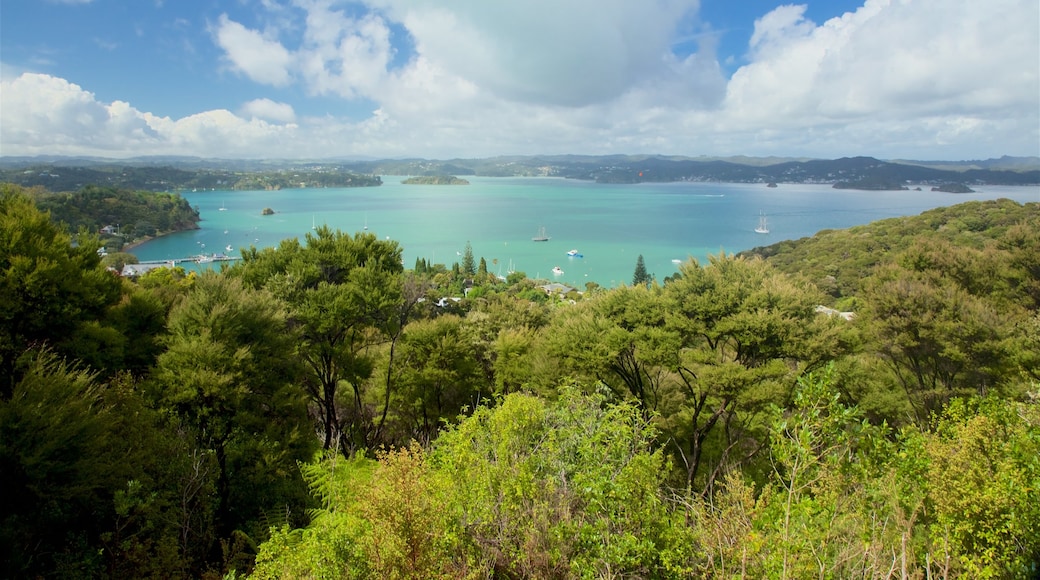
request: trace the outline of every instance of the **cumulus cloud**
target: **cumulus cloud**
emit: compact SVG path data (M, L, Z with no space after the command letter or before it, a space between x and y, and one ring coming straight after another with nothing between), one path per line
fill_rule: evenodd
M898 157L971 158L1003 154L1040 154L1040 5L1033 0L994 0L986 5L966 0L868 0L858 9L822 23L808 21L804 6L783 5L759 17L747 47L746 64L726 78L708 41L692 54L675 54L676 23L697 8L694 0L534 2L507 6L476 0L368 0L373 11L346 12L331 0L295 0L291 6L271 3L277 25L254 31L224 15L213 27L213 37L230 67L260 85L298 88L331 104L326 115L302 114L303 107L266 99L195 114L175 120L136 110L130 103L103 103L78 86L47 75L4 76L0 140L7 155L32 152L163 153L249 157L287 157L357 155L450 157L526 153L639 153L841 156L862 154ZM372 105L367 118L352 120L335 108L335 99Z
M292 56L278 41L265 38L261 33L248 29L242 25L229 19L226 15L221 15L215 36L218 44L225 52L226 57L232 68L259 83L281 86L287 85L291 79L289 71L293 61Z
M207 111L176 120L139 111L123 101L99 102L95 95L66 80L42 74L25 73L16 78L0 82L3 118L0 128L0 142L3 155L30 155L43 154L128 156L152 154L171 154L246 157L267 157L284 145L290 153L294 142L306 143L306 139L299 138L296 124L271 122L256 116L246 119L225 110ZM257 104L255 100L252 107L276 114L285 114L285 110L273 102Z
M405 80L412 73L406 70L390 71L395 54L390 41L390 22L405 27L415 46L416 58L406 66L422 66L415 74L437 70L442 77L458 79L452 84L473 86L496 97L539 105L583 106L610 100L650 80L676 81L676 69L669 60L678 25L697 8L698 0L575 0L568 2L537 0L521 3L504 3L470 0L447 3L434 1L370 0L376 11L353 17L333 8L333 0L299 0L294 4L303 11L303 38L298 47L287 47L274 39L222 16L216 35L230 62L258 83L270 84L285 83L290 62L295 65L295 74L313 94L334 94L345 97L381 98L392 73ZM278 58L261 57L259 53L276 53Z
M384 0L382 7L390 16L404 25L414 38L417 52L451 74L457 75L503 98L537 104L579 106L609 100L622 94L642 80L655 77L664 71L663 57L670 53L670 44L677 34L676 25L697 9L697 0L577 0L566 2L551 0L533 0L526 2L488 2L480 0L462 0L448 3L431 0Z
M0 126L0 141L6 150L9 144L16 144L19 148L38 149L46 151L48 147L94 147L101 150L117 150L130 140L146 141L154 139L155 135L144 118L125 103L117 101L109 105L97 102L92 94L65 80L47 75L24 74L14 79L0 83L2 90L3 122Z
M244 117L255 118L284 123L291 123L295 122L296 118L295 112L292 106L286 103L279 103L266 98L251 100L242 106L241 112Z
M1040 99L1040 32L1036 24L1040 15L1037 3L1026 0L1002 0L983 6L973 2L868 0L862 8L819 25L804 20L802 7L781 6L758 20L749 50L752 61L732 75L722 113L728 126L740 131L756 128L764 135L770 129L786 131L800 127L825 134L838 133L847 128L849 135L867 139L862 144L884 145L890 140L932 146L945 143L967 143L989 131L1002 131L1010 115L1024 122L1022 131L1004 135L1013 150L1037 150L1023 145L1037 139L1037 106Z

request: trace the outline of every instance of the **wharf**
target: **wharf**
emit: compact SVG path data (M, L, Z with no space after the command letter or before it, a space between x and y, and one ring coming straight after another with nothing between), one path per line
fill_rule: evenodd
M168 259L162 260L154 260L140 261L138 265L150 265L154 266L165 265L174 265L187 262L201 263L234 261L242 258L230 256L222 254L214 254L209 256L205 255L190 256L183 258Z

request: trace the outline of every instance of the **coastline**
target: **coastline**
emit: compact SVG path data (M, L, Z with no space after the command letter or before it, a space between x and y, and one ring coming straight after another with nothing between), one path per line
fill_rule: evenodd
M167 236L172 234L190 230L197 230L201 229L197 224L192 228L188 228L177 230L173 230L165 232L152 236L146 236L136 239L132 242L124 244L120 252L128 253L132 253L131 250L147 242Z

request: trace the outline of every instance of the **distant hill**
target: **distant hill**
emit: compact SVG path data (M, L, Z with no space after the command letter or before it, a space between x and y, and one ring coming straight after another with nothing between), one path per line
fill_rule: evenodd
M169 192L192 190L265 190L312 187L353 187L382 185L378 177L350 172L339 167L305 166L294 168L268 168L241 169L193 167L189 164L176 167L172 165L102 164L89 160L74 159L44 164L38 162L22 166L7 160L0 169L0 182L12 183L25 187L41 187L52 192L77 191L87 186L116 187L144 191Z
M928 161L892 160L893 163L916 165L938 169L954 171L965 171L975 169L1003 170L1010 171L1028 171L1040 169L1040 157L1020 157L1004 156L997 159L958 161Z
M416 159L350 160L227 160L184 157L147 157L124 160L103 160L95 158L0 158L0 180L27 186L40 185L52 190L73 190L88 184L108 185L165 191L198 187L208 189L310 187L362 185L378 185L378 175L423 176L549 176L612 183L669 182L681 181L749 183L807 183L840 184L857 188L939 186L944 184L979 185L1040 185L1040 159L1033 157L1007 157L982 161L885 161L870 157L852 157L829 160L813 159L734 157L691 157L652 155L543 155L441 160Z

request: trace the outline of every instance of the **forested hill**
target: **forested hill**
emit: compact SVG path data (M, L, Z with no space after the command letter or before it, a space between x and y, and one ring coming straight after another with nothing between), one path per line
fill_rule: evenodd
M268 168L247 170L189 167L95 164L88 166L77 165L70 160L46 164L5 163L0 170L0 182L9 182L25 187L42 187L52 191L74 191L90 185L117 187L136 190L168 192L190 190L261 190L324 187L356 187L379 186L382 182L378 176L360 174L334 166L315 165L272 169Z
M110 160L62 158L0 158L0 179L25 186L41 185L54 190L73 190L89 183L151 190L202 189L262 189L267 188L380 185L379 175L423 176L441 175L505 177L522 176L551 176L611 183L694 181L746 183L843 183L865 188L900 187L908 184L936 186L952 183L967 185L1023 185L1040 183L1040 158L1018 157L970 161L886 161L867 156L833 159L726 157L694 157L654 155L537 155L445 160L409 159L292 161L288 160L232 160L189 158L142 158L116 161Z
M745 251L742 255L763 257L776 268L787 273L804 275L836 299L857 295L862 282L880 265L899 259L905 260L942 258L948 267L968 250L981 251L972 266L960 265L956 276L975 285L993 282L995 261L985 259L986 253L998 249L1014 252L1022 248L1040 248L1040 203L1021 204L1007 199L986 201L974 201L927 211L919 215L886 219L842 230L823 230L811 237L785 241ZM1014 284L1036 284L1040 278L1040 256L1017 252L1030 275ZM923 257L926 248L933 250L929 258ZM905 255L908 250L917 251L917 257Z
M70 232L74 233L84 229L91 233L100 234L106 247L117 250L124 245L149 237L179 231L198 228L199 214L185 199L176 194L142 191L134 191L112 187L87 186L76 192L52 193L37 189L29 192L38 208L49 213L53 222L65 224Z

